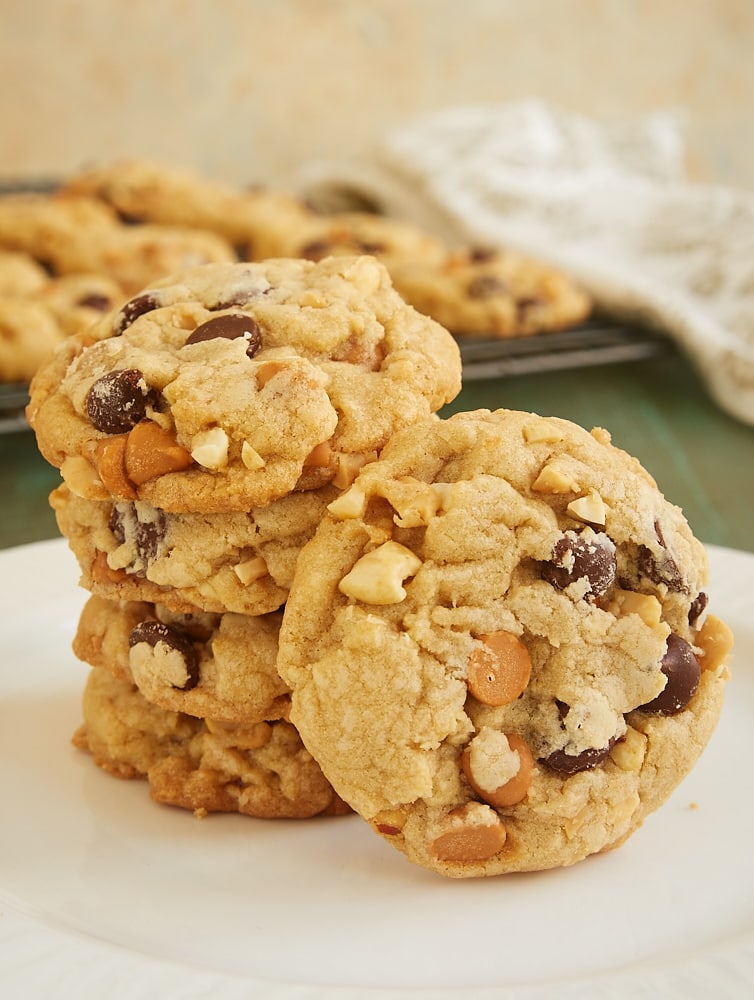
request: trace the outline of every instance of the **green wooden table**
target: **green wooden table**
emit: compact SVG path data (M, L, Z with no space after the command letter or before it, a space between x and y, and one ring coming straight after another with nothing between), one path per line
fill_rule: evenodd
M679 353L670 351L648 360L547 373L467 382L458 398L442 412L447 415L458 410L507 407L566 417L588 428L600 425L611 432L614 443L637 457L654 477L667 498L682 508L696 535L705 542L754 552L754 429L727 416L711 401L695 372ZM57 471L49 467L37 452L33 435L28 429L0 435L0 548L58 536L57 528L46 498L59 480Z

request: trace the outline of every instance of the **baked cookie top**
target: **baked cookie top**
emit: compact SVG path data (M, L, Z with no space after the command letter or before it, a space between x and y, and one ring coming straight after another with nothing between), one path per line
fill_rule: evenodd
M166 710L147 701L133 684L104 670L94 669L87 679L82 700L84 723L73 736L74 746L91 753L96 764L118 778L147 778L151 796L157 802L193 810L199 817L211 812L236 812L258 818L306 818L318 815L342 815L350 811L335 793L303 745L293 725L283 720L245 724L224 723Z
M728 641L725 627L710 615L702 624L707 574L706 554L678 508L667 502L648 473L598 429L590 433L565 420L503 410L460 413L446 420L435 417L397 435L337 500L300 556L281 631L278 670L293 689L291 719L337 791L388 840L419 864L453 876L481 875L565 865L620 841L671 791L704 747L719 713Z
M437 410L460 390L461 366L457 344L446 330L407 305L392 287L386 269L371 257L209 265L157 282L90 329L84 337L72 338L33 381L28 416L43 455L60 469L71 490L92 499L142 500L169 511L219 512L259 506L296 489L351 482L353 470L379 450L394 432Z

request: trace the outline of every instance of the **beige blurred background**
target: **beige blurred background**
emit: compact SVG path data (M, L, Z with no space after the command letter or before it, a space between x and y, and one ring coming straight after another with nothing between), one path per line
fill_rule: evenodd
M336 159L364 153L383 134L425 112L450 106L506 102L534 96L598 118L672 108L685 111L691 176L751 188L754 177L754 0L363 0L8 0L0 0L0 180L58 177L92 164L134 154L198 169L231 182L279 181L311 159Z

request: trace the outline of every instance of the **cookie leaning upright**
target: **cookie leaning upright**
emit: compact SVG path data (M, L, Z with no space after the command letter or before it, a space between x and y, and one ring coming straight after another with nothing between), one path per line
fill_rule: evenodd
M301 555L281 628L278 670L293 689L291 719L334 787L384 838L421 866L458 878L568 865L623 841L664 801L694 764L716 725L723 698L731 636L725 625L706 611L707 558L679 509L667 501L638 462L611 444L606 431L588 432L566 420L504 410L461 413L396 434L376 462L364 467L350 489L337 499Z
M350 482L356 469L383 447L394 432L439 409L460 391L461 360L454 339L440 325L409 307L392 287L386 268L371 257L311 261L282 259L251 263L205 265L158 281L81 336L72 338L38 374L32 385L28 416L44 457L59 469L72 491L88 499L141 500L167 511L224 512L265 504L296 489L312 489L329 482Z

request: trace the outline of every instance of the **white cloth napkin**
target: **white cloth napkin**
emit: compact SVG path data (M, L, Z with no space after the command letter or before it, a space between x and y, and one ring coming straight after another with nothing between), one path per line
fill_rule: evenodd
M718 404L739 420L754 424L754 193L706 183L691 182L686 175L682 114L663 111L638 119L602 123L532 100L506 105L459 107L420 118L387 135L368 156L358 160L309 163L291 181L308 197L330 211L367 206L412 221L450 241L500 245L533 254L568 271L592 293L598 306L614 315L651 324L672 336L691 358Z

